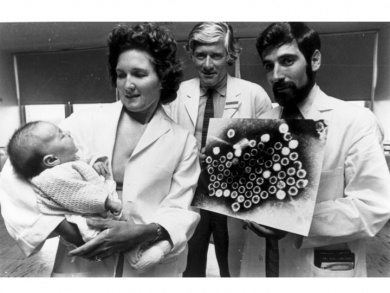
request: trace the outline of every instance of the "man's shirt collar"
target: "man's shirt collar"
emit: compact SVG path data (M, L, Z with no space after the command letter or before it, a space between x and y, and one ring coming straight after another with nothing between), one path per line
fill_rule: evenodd
M215 89L221 97L226 97L227 84L226 83L223 85L221 85L216 88ZM207 88L201 86L200 89L200 96L205 96L207 92Z
M218 83L214 89L215 90L216 90L220 96L221 97L226 97L227 85L227 74L223 81L219 84ZM201 83L200 86L200 95L201 97L206 95L208 88L204 87Z

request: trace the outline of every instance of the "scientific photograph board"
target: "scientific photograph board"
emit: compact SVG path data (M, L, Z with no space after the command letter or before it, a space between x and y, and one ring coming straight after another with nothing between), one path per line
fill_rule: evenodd
M214 119L210 119L205 152L206 157L202 165L202 169L192 206L238 218L253 221L263 225L302 235L307 236L313 215L319 183L326 139L327 127L324 121L303 120L263 119Z

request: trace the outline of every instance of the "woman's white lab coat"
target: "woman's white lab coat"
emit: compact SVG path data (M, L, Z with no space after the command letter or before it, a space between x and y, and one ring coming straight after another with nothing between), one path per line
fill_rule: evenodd
M163 226L168 232L173 243L173 248L169 256L160 264L142 276L179 276L185 268L186 263L187 241L191 236L199 220L199 215L189 209L199 174L198 152L195 138L168 118L163 109L159 107L149 124L131 156L127 161L123 186L123 202L131 202L132 208L132 216L135 223L147 223L156 222ZM0 185L2 189L1 202L3 216L9 233L16 241L22 250L28 255L39 250L46 238L64 218L40 214L36 207L34 194L29 184L14 175L8 162L1 177ZM92 152L97 152L108 156L111 162L119 118L122 108L121 101L72 115L60 124L61 128L70 131L78 144L85 147ZM97 263L77 258L72 264L67 256L67 250L62 247L57 254L54 270L54 275L64 276L68 275L89 276L114 276L117 256L112 257ZM125 261L124 270L124 276L139 276Z

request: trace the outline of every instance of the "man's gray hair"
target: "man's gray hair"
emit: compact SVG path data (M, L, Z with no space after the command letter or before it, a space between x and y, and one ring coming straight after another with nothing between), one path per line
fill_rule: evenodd
M233 30L231 26L225 22L202 22L194 26L189 35L187 43L185 47L186 51L192 56L195 48L198 44L210 44L215 43L221 40L224 40L224 45L228 54L228 58L227 63L231 66L238 57L241 52L241 48L233 36Z

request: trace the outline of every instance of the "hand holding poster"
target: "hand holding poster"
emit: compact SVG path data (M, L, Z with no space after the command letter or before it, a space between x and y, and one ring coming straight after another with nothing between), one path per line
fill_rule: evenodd
M192 205L204 209L234 217L254 221L259 224L307 236L313 214L320 177L326 139L327 127L323 121L301 120L226 119L211 119L209 127L206 149L206 158L203 164L198 187Z

